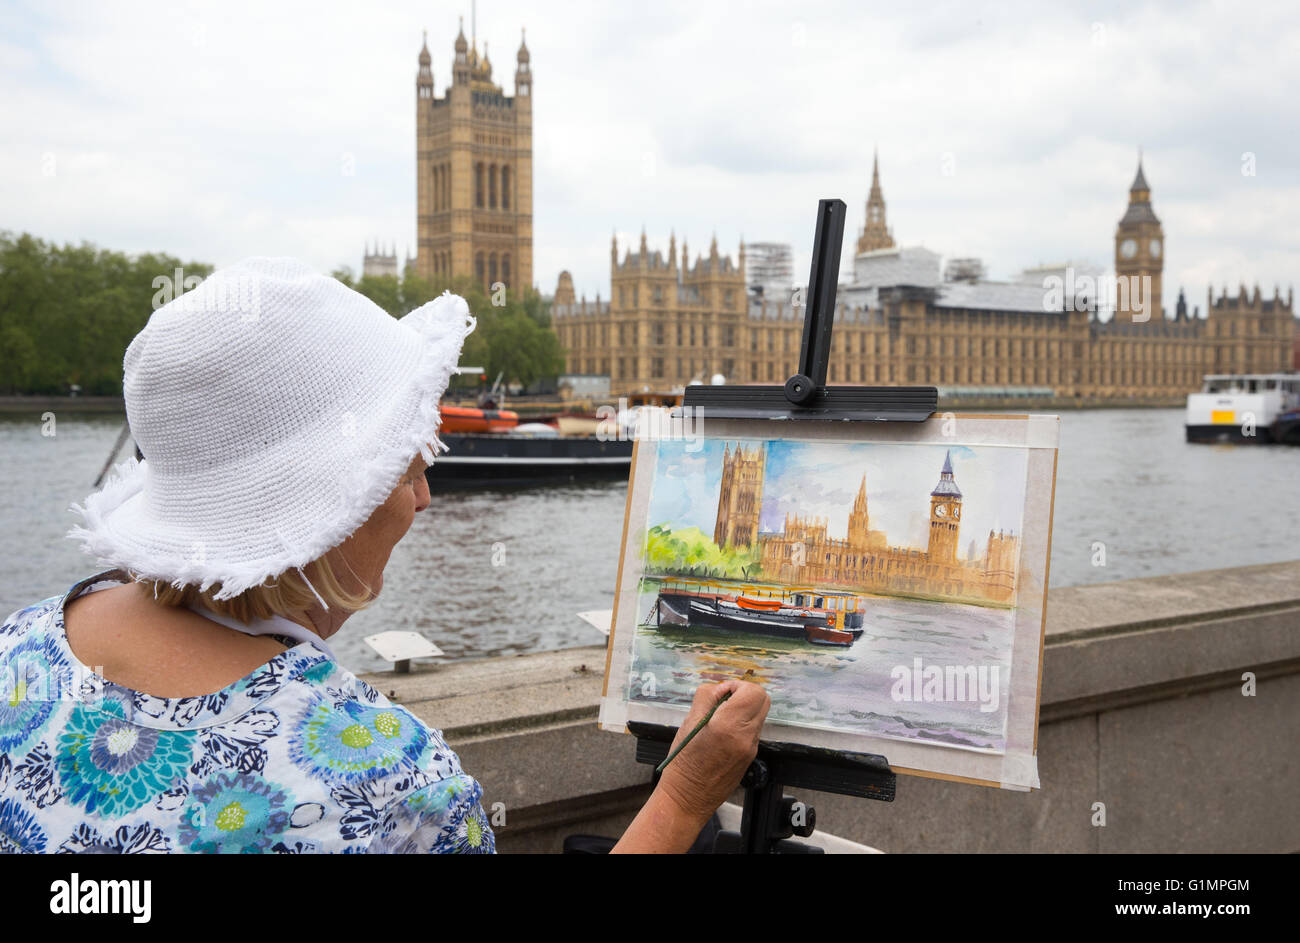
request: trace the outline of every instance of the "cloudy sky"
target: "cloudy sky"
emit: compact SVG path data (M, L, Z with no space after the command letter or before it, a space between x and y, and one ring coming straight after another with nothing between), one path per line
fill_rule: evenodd
M878 146L889 219L899 243L983 258L993 277L1009 277L1025 266L1071 260L1108 265L1140 148L1166 238L1165 304L1182 284L1202 307L1207 284L1292 284L1300 270L1299 14L1291 5L1260 3L927 4L658 2L647 4L485 2L478 6L477 31L510 95L521 27L526 27L535 80L535 281L548 294L560 269L571 269L579 293L608 295L610 233L666 249L670 230L704 252L712 235L732 254L740 238L792 242L798 276L806 277L816 200L829 195L846 199L851 230L861 229L873 147ZM63 2L8 0L0 8L0 228L132 251L161 250L220 265L250 254L295 254L323 270L358 264L366 240L414 244L414 80L422 29L428 31L438 95L448 83L458 7L441 3Z

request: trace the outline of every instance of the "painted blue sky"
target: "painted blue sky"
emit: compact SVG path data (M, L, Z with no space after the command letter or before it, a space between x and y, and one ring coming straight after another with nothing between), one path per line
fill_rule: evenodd
M871 527L885 532L891 545L924 548L928 539L929 494L938 481L946 453L951 452L955 480L963 494L959 554L966 557L972 538L980 551L990 529L1020 532L1025 494L1026 454L1021 448L950 446L922 444L839 443L768 441L767 473L760 522L762 532L780 531L787 512L826 517L830 536L843 538L855 496L865 474ZM751 450L762 440L731 440L666 440L660 442L648 518L650 524L667 524L675 528L695 526L711 535L714 529L724 446L740 441Z

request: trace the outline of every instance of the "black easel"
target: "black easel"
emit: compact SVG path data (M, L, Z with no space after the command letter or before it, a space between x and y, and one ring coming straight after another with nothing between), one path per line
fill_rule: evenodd
M701 419L734 419L888 421L922 422L938 408L936 387L826 387L846 206L839 198L819 201L799 368L782 386L689 385L682 404ZM784 785L892 802L897 779L884 756L813 748L791 743L761 742L755 759L741 782L746 791L740 833L722 831L716 839L714 853L818 853L821 849L790 840L792 835L810 837L815 827L815 810L783 794ZM677 728L629 721L628 728L637 738L636 761L656 765L666 757Z

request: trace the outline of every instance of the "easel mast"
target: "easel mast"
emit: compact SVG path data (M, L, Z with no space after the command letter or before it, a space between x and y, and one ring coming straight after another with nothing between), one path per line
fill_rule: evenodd
M824 199L819 202L798 371L781 386L688 385L682 403L699 419L748 419L924 422L937 408L936 387L826 387L840 262L847 207L841 199ZM713 850L720 853L815 853L821 849L790 840L791 835L810 836L815 826L815 811L803 806L801 824L794 825L795 800L783 795L783 785L888 801L895 797L896 778L884 756L808 747L796 744L763 742L742 783L746 793L740 833L721 832ZM638 737L636 761L657 765L667 754L676 728L630 721L627 728Z
M683 407L691 407L694 416L718 419L789 419L921 422L937 410L937 388L914 386L849 386L829 387L825 385L830 355L839 268L847 205L840 199L823 199L819 203L798 370L783 386L755 385L690 385L684 393Z

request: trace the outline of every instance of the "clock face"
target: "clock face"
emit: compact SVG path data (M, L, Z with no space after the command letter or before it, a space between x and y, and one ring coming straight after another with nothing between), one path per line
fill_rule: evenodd
M960 506L954 506L952 513L954 520L960 520Z
M947 506L943 504L940 504L936 506L935 512L937 516L942 518L948 516L948 510Z
M1159 257L1161 253L1161 243L1159 239L1153 239L1150 243L1150 254L1154 257Z
M1137 249L1137 244L1135 240L1130 238L1123 241L1120 247L1120 251L1123 258L1130 259L1136 255Z

